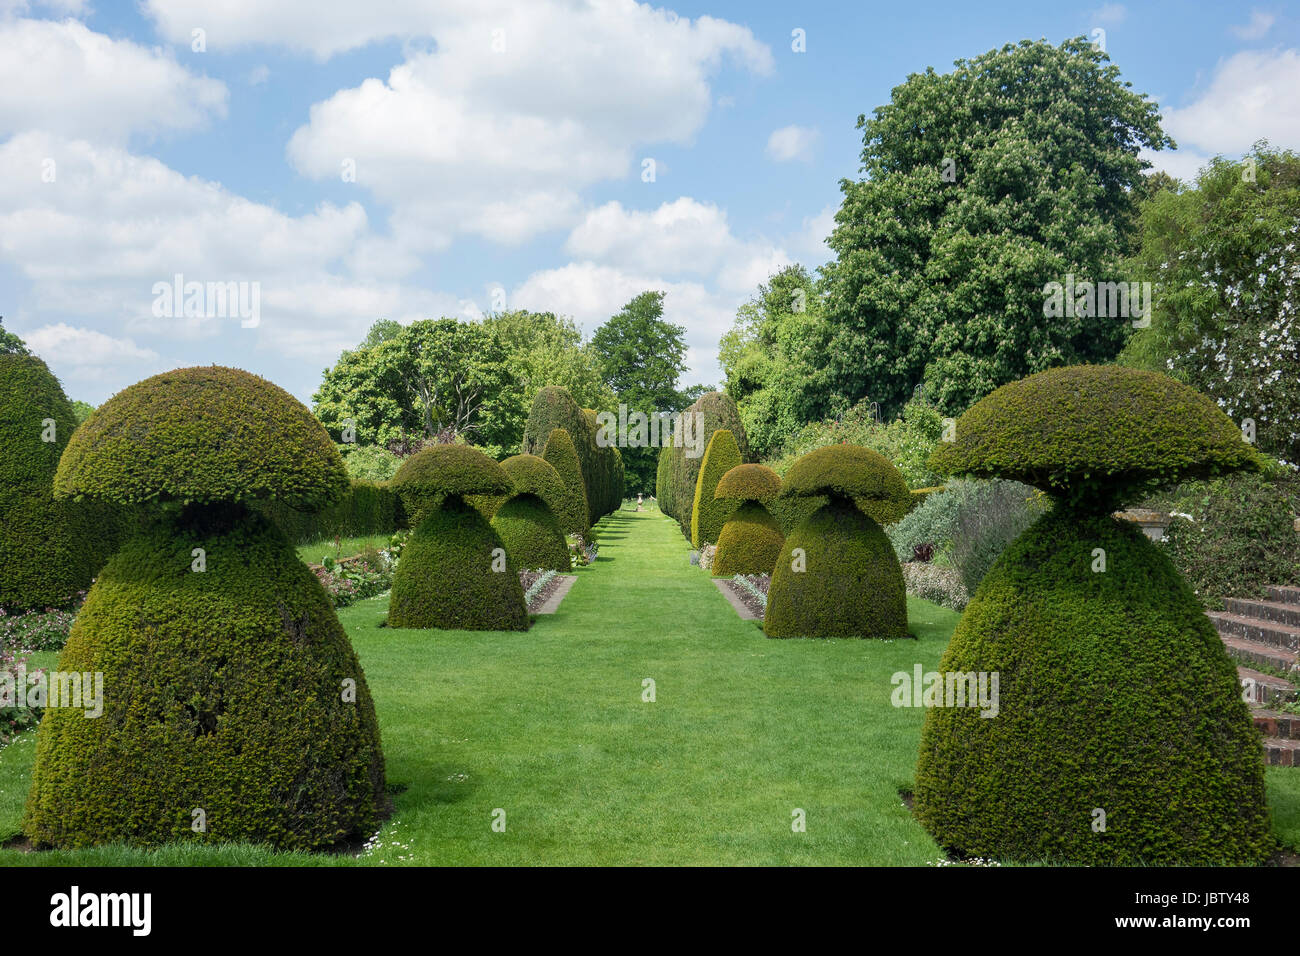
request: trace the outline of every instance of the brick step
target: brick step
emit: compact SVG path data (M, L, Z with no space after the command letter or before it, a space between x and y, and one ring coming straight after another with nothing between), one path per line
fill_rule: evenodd
M1220 637L1230 657L1239 662L1248 665L1261 665L1284 672L1289 672L1296 668L1297 660L1296 652L1229 634L1220 631Z
M1266 705L1281 701L1295 700L1297 696L1297 686L1290 681L1243 666L1238 666L1237 671L1240 682L1243 688L1243 695L1254 705ZM1247 680L1253 683L1247 685Z
M1207 613L1220 634L1240 638L1294 652L1300 648L1300 628L1224 612L1211 611Z
M1266 739L1300 740L1300 715L1293 714L1260 708L1252 710L1252 718L1255 725Z
M1266 765L1275 766L1296 767L1300 766L1300 740L1292 739L1270 738L1263 741L1265 761Z
M1300 587L1278 586L1269 586L1268 591L1270 600L1278 602L1293 604L1300 604Z
M1228 613L1241 617L1277 623L1292 627L1300 627L1300 605L1271 601L1229 598L1224 601Z

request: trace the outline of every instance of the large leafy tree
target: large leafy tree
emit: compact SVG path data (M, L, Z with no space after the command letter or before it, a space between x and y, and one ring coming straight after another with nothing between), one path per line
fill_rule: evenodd
M720 341L719 362L726 376L725 390L737 403L753 453L766 458L780 449L805 423L838 410L825 361L831 329L824 316L824 302L810 273L797 263L780 270L759 287L757 295L740 307L733 326Z
M1202 169L1192 189L1164 189L1143 205L1141 246L1132 263L1140 278L1157 284L1150 326L1136 333L1121 357L1121 363L1165 372L1209 395L1239 424L1255 423L1255 437L1263 451L1300 465L1300 231L1300 154L1274 150L1261 143L1239 162L1217 157Z
M2 322L3 317L0 315L0 354L18 354L23 355L30 354L25 343L19 336L4 329Z
M663 319L663 291L646 291L633 298L593 334L591 346L599 361L605 381L615 394L618 402L627 406L630 413L637 411L647 414L679 411L691 402L677 388L678 380L686 368L685 329ZM626 447L621 449L625 465L625 491L650 493L654 487L659 449L646 447Z
M480 323L447 318L424 320L405 325L387 319L376 322L356 349L344 352L333 368L327 370L313 400L316 414L338 441L351 421L358 446L398 444L411 448L414 441L455 434L499 457L517 450L535 391L547 385L563 385L580 401L602 409L612 403L613 393L605 384L595 356L571 321L546 313L513 312L490 316Z
M1096 317L1044 317L1044 285L1072 274L1093 281L1121 280L1113 271L1134 242L1136 197L1146 163L1138 152L1174 145L1161 129L1156 104L1131 90L1102 51L1078 37L1055 47L1044 41L1026 41L956 63L954 72L912 74L870 118L858 117L864 136L861 182L842 181L843 199L829 243L838 258L825 268L828 318L834 330L826 361L836 391L848 405L868 396L893 415L923 382L928 398L954 413L1003 383L1051 366L1113 359L1126 341L1128 320Z

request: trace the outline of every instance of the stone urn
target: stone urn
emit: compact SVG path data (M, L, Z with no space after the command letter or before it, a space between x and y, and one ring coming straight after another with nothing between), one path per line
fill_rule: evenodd
M1130 509L1114 513L1115 517L1136 523L1152 541L1159 542L1164 539L1166 530L1171 521L1171 514L1148 509Z

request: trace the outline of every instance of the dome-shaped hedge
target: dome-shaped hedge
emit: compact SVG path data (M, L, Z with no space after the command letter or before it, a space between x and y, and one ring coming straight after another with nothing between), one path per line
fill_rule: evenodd
M511 561L517 568L567 571L571 566L567 541L552 511L538 495L525 492L511 497L497 511L491 522L492 529L498 534Z
M373 833L386 800L383 758L374 710L361 667L323 589L274 524L235 505L195 507L166 515L127 542L105 567L78 615L57 666L60 672L103 673L102 715L88 720L83 709L48 707L38 732L35 765L23 830L36 844L67 848L116 843L145 846L174 841L263 843L284 849L312 849ZM191 570L194 547L206 549L206 571ZM207 830L195 833L196 811L202 811Z
M541 456L522 454L505 459L501 464L511 481L515 494L527 493L539 497L553 513L557 514L564 505L565 493L564 481L554 467Z
M563 498L559 507L553 509L563 531L567 534L586 535L590 527L588 520L589 511L581 468L570 434L564 429L556 428L549 433L540 455L559 475L563 484Z
M90 502L55 501L51 485L62 453L76 429L75 413L56 378L39 358L30 355L0 354L0 511L0 606L14 611L63 605L88 585L120 541L127 516L114 507Z
M698 415L699 428L698 433L705 448L716 430L725 429L731 431L743 460L749 460L751 455L746 433L735 401L723 391L703 394L682 413L686 416ZM703 459L703 452L693 457L688 453L689 449L675 444L668 450L673 463L674 515L678 520L684 534L689 538L691 534L695 489Z
M442 444L426 448L406 459L390 481L404 499L409 495L430 496L508 495L514 491L513 483L500 465L478 449L468 445Z
M775 499L783 489L780 477L769 467L758 464L740 464L726 471L717 484L714 494L716 499L738 501L753 501L765 504Z
M345 494L349 483L342 459L324 427L293 396L262 378L238 369L216 366L178 369L149 378L121 391L93 412L72 437L60 461L54 485L56 495L86 497L126 503L157 501L224 502L272 498L301 511L316 511Z
M890 542L879 525L848 500L833 496L828 504L818 509L786 538L773 571L763 629L769 638L813 637L863 637L889 639L908 637L905 587L901 569ZM797 548L803 552L802 563L794 555Z
M910 507L910 491L901 473L887 458L871 449L849 444L838 444L818 448L799 458L787 471L782 484L782 494L788 496L809 496L828 495L846 498L904 502Z
M930 458L931 468L945 474L1018 480L1057 496L1088 501L1092 511L1107 511L1147 486L1259 467L1260 457L1243 439L1241 430L1208 397L1160 373L1113 366L1081 365L1048 370L1003 386L981 400L956 421L955 441L940 443Z
M568 435L574 449L583 483L583 499L589 510L583 524L588 528L600 517L599 509L601 502L599 486L601 465L593 421L579 406L567 389L557 386L548 386L541 389L535 397L525 428L521 449L521 453L544 456L544 450L554 429L563 429Z
M725 522L719 535L711 569L713 576L728 577L738 574L772 574L780 556L784 542L784 537L776 520L761 503L751 500L742 502Z
M529 622L517 565L513 563L502 539L478 511L456 496L448 496L442 506L429 512L405 543L394 577L387 620L389 627L482 630L525 630ZM506 561L498 561L497 548L506 553Z
M732 433L726 429L718 429L710 439L698 475L693 501L691 525L691 538L693 546L697 548L710 543L715 543L727 517L735 507L735 503L724 499L720 500L715 497L715 490L723 475L742 462L738 446Z
M984 717L974 707L931 707L926 711L915 790L916 814L942 847L979 857L1106 866L1260 864L1272 851L1260 742L1241 697L1234 666L1196 598L1166 556L1130 523L1057 507L1007 548L980 586L949 643L938 670L946 674L998 674L997 717ZM1094 571L1098 547L1106 553L1106 571ZM1104 810L1104 833L1093 828Z

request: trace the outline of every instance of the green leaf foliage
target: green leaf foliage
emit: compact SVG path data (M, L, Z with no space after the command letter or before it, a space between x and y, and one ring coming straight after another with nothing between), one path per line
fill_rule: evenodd
M699 415L697 436L702 443L698 455L692 456L686 447L673 446L670 453L674 461L674 514L686 536L690 538L694 507L694 493L704 453L713 434L720 429L730 430L740 451L742 461L752 460L744 427L734 401L725 393L713 391L703 394L685 410L684 415Z
M915 791L916 814L941 846L958 854L1015 861L1104 866L1151 865L1258 865L1272 853L1260 740L1238 686L1236 670L1198 601L1168 559L1131 522L1056 508L1006 550L969 603L940 663L940 674L998 674L998 714L989 719L970 706L930 706L925 713ZM1096 548L1105 550L1106 572L1093 571ZM1095 809L1105 811L1105 831L1094 830Z
M59 672L103 673L102 715L91 719L74 707L48 707L42 720L23 830L38 846L73 848L119 843L142 847L174 842L267 844L282 849L313 849L371 835L386 804L384 763L373 705L360 664L319 582L273 525L237 506L205 506L167 514L125 544L106 566L89 593L59 659ZM206 571L190 570L195 546L206 550ZM192 829L194 808L205 811L206 832ZM355 682L355 698L345 699L345 682Z
M428 514L406 541L394 578L387 621L390 627L480 630L527 630L529 621L516 565L508 557L502 566L493 552L506 548L500 537L479 511L453 495Z
M496 512L491 521L492 528L498 535L513 566L519 569L568 571L571 565L567 543L563 532L552 511L540 497L531 493L519 493L508 499Z
M85 497L127 504L170 501L210 503L274 499L299 510L316 510L339 498L347 488L347 475L336 447L318 421L293 396L266 380L238 369L215 366L173 370L132 385L102 404L75 433L63 453L54 482L55 495Z
M849 501L833 498L788 534L774 569L769 591L764 630L769 638L820 638L843 637L894 639L908 637L905 587L901 568L881 527ZM796 556L796 548L804 555L801 562Z
M693 503L691 533L692 545L697 548L710 543L715 543L726 519L735 506L733 502L716 499L715 492L719 482L724 475L742 462L740 452L732 433L726 429L718 429L711 437L702 462L696 484Z
M590 526L588 518L590 510L586 501L585 483L577 454L568 432L562 428L555 428L549 433L541 451L541 456L558 474L563 484L563 498L559 507L555 509L556 517L565 533L586 536Z
M1020 481L1097 512L1112 510L1144 490L1186 478L1209 477L1238 470L1258 470L1263 460L1244 440L1241 431L1209 398L1159 373L1113 366L1075 366L1042 372L998 389L962 415L956 424L955 442L942 442L931 457L932 466L945 474L1004 478Z
M784 537L776 521L763 505L750 499L741 503L726 520L717 539L717 548L711 569L714 577L728 577L738 574L772 574L781 553Z

